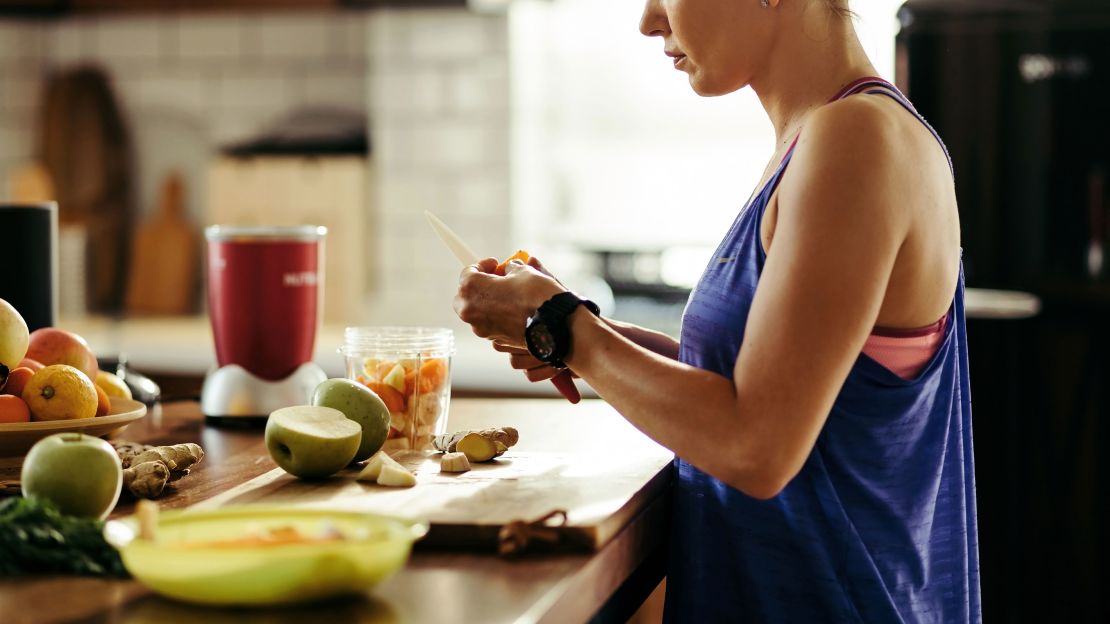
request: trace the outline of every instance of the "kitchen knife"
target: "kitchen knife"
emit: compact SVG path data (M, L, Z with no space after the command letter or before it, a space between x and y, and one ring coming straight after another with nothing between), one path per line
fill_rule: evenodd
M440 239L464 266L478 263L480 259L474 251L454 232L449 227L433 214L429 211L425 209L424 214L429 223Z
M476 253L453 231L430 211L425 210L424 214L427 220L437 235L464 266L476 264L480 259ZM578 403L581 399L581 395L574 383L569 370L564 370L551 378L551 382L564 397L572 403Z

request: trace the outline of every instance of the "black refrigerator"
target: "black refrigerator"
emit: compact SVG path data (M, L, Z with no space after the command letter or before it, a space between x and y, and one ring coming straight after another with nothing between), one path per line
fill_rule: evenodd
M896 81L945 140L955 165L967 286L1027 291L1041 298L1041 313L1026 321L968 318L968 330L984 619L991 622L1110 621L1110 589L1104 585L1110 513L1110 303L1110 0L909 0L899 11Z

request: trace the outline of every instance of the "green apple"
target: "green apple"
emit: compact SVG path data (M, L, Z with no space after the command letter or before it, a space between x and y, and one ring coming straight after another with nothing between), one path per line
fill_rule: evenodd
M323 478L335 473L351 462L359 448L363 428L357 423L349 419L339 410L325 406L303 405L283 408L270 413L265 430L265 442L270 455L279 466L287 472L301 478Z
M339 410L349 419L359 424L362 430L361 443L353 461L365 460L381 449L388 435L390 423L390 411L381 398L366 386L348 379L337 378L325 380L316 387L311 401L313 405L329 407Z
M120 458L111 444L99 438L75 432L53 434L40 440L29 451L23 462L21 472L21 486L25 496L49 499L65 514L102 519L108 515L117 503L122 488L122 472Z
M10 304L0 298L0 365L5 366L10 370L14 370L25 356L29 342L28 326L17 310Z

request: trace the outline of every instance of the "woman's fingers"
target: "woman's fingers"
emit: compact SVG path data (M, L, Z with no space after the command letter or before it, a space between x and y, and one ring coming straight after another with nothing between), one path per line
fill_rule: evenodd
M554 377L560 372L547 365L543 365L536 368L528 369L524 371L524 373L527 379L532 382L540 382Z
M555 369L532 356L527 350L498 341L493 341L493 346L496 351L510 354L510 366L514 369L523 371L528 379L534 382L549 379L558 373Z
M523 370L528 370L547 365L528 353L521 354L510 354L510 364L514 369Z

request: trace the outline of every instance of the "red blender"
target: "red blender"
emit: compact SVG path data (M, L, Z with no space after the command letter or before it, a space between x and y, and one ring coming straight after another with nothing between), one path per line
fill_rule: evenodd
M216 225L206 228L208 304L216 350L217 367L207 374L201 394L201 410L210 419L262 417L281 407L308 403L317 384L326 379L324 371L312 361L315 338L322 314L324 240L327 229L319 226L273 227Z

